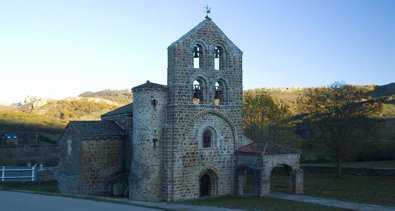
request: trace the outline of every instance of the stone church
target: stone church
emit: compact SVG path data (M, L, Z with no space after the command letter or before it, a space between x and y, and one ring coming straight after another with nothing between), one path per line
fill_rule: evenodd
M168 47L167 85L156 84L149 81L132 89L134 99L132 103L102 115L100 121L70 121L60 138L60 156L58 174L58 188L61 193L84 195L108 195L127 196L133 200L164 201L173 201L225 195L241 195L245 194L263 196L270 193L270 175L274 167L280 166L285 168L288 174L288 190L293 193L303 193L303 172L299 167L300 150L281 146L265 141L254 142L243 136L242 120L243 116L242 52L222 31L210 18L206 17L203 21Z

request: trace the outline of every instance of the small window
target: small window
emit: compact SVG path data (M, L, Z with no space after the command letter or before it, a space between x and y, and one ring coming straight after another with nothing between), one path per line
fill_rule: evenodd
M206 129L203 134L203 148L208 148L212 146L212 135L213 135L211 131L212 130Z
M154 147L158 147L159 145L159 140L156 138L154 138L153 141L153 145Z
M68 139L67 142L67 152L68 156L70 156L72 152L72 139Z

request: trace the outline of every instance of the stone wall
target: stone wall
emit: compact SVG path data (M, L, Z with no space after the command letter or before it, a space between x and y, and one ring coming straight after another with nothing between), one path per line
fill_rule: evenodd
M59 153L58 174L57 178L58 182L58 188L59 192L63 193L76 194L82 194L81 184L82 182L81 174L82 170L81 163L81 138L76 130L69 125L59 141Z
M80 195L98 195L109 194L111 193L110 186L108 183L108 179L124 169L124 165L123 161L124 155L124 139L121 137L116 137L104 139L82 139L77 130L69 125L59 141L59 159L57 181L58 179L58 188L59 192Z
M125 114L112 115L106 116L102 116L102 120L111 120L116 122L123 129L127 132L127 138L124 144L124 162L123 160L125 170L129 170L130 168L132 156L132 138L133 134L132 133L133 121L133 117L132 115L128 113L123 113Z
M41 169L39 168L37 172L37 180L40 181L53 181L57 179L57 175L58 169L57 167L45 167Z
M174 167L173 174L174 187L173 194L174 199L181 200L183 199L198 198L200 193L199 188L199 179L206 171L213 171L218 179L216 186L218 187L213 194L214 196L219 195L225 195L233 193L234 181L234 170L235 166L234 155L234 147L235 135L231 125L223 118L214 113L208 112L200 116L196 116L192 122L185 126L184 134L178 143L176 141L172 148L176 151L173 163ZM203 130L208 127L212 128L215 132L212 142L212 147L203 148L202 143L202 138Z
M275 155L263 155L263 161L264 169L261 175L261 197L270 193L270 189L271 183L270 178L272 171L273 167L284 166L288 172L288 188L290 193L298 194L303 193L303 171L300 167L300 154L279 154Z
M246 167L254 169L259 169L259 170L263 168L263 165L262 156L258 155L250 154L238 154L237 157L237 166L244 167Z
M108 182L110 178L114 176L118 173L124 170L123 166L124 150L124 141L122 137L114 138L112 139L89 139L85 140L81 143L82 153L80 162L82 171L80 172L81 176L81 194L94 195L102 195L111 194L111 187Z
M276 155L264 155L262 161L265 168L269 170L268 174L270 174L271 170L275 167L281 165L286 165L290 167L294 170L299 169L300 167L300 154L280 154Z

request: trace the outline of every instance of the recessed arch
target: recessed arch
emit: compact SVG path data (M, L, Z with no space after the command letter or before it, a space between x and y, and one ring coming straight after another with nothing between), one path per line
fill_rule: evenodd
M181 137L185 138L185 134L191 127L192 129L197 119L201 118L206 115L208 114L212 114L217 116L223 119L229 126L232 135L231 139L235 142L237 135L238 137L237 131L235 126L232 122L229 117L217 110L212 109L208 109L200 112L190 118L183 128L178 134L179 137Z
M199 197L210 197L218 195L218 176L216 172L211 169L206 169L200 174L198 179L199 183Z
M198 145L200 149L211 148L217 148L219 143L218 144L219 140L217 139L222 136L221 133L216 127L209 123L207 123L200 126L197 132L198 133L198 137L199 143Z

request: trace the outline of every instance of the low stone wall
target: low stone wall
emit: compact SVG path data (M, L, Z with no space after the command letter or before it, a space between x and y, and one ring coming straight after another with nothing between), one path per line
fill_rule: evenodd
M58 168L56 167L45 167L41 169L38 169L37 174L37 181L52 181L57 180L57 176Z
M342 173L346 175L358 175L377 176L395 176L395 168L342 168ZM305 173L332 173L336 173L336 167L320 166L301 166Z

